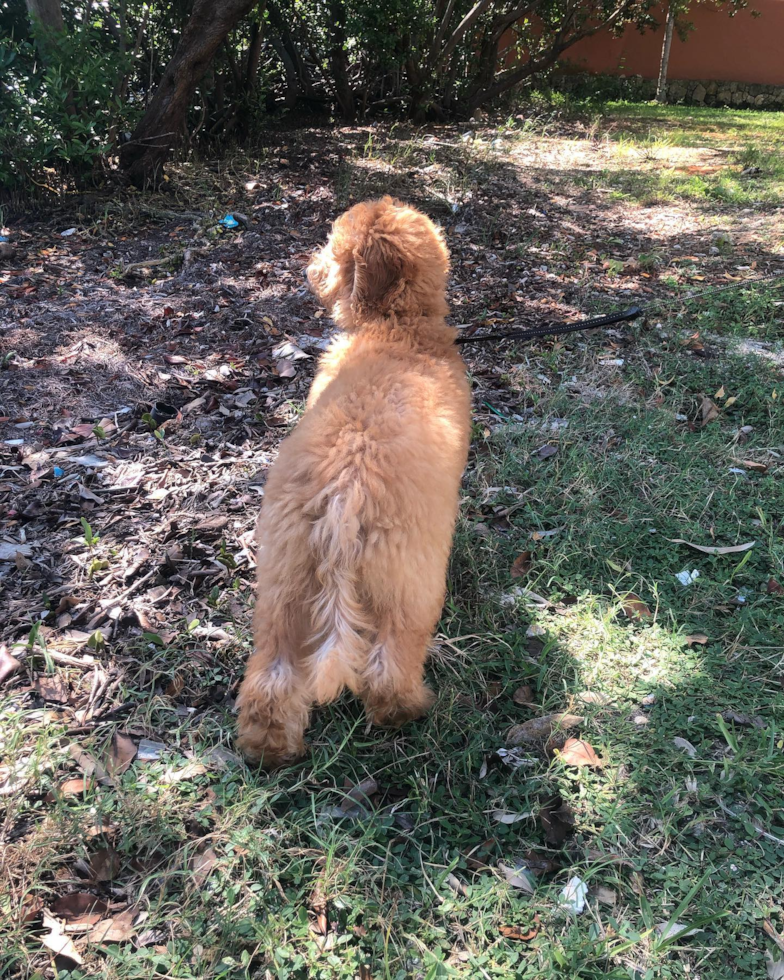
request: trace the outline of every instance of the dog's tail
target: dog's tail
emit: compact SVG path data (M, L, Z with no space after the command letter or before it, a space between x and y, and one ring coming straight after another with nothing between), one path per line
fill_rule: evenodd
M358 480L333 489L323 496L325 506L313 525L310 540L316 562L316 576L319 587L311 611L314 632L321 642L312 659L312 680L315 699L321 702L330 701L339 695L345 685L355 687L357 676L361 673L370 645L371 620L358 595L358 571L364 543L362 516L364 495Z

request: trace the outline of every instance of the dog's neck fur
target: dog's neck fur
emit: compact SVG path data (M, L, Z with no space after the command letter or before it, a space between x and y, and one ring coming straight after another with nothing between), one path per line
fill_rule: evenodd
M417 316L409 315L399 316L392 314L383 317L377 314L365 316L358 315L350 325L341 325L341 329L348 334L358 338L367 338L392 344L408 351L419 351L440 355L456 350L455 343L456 331L444 321L443 316Z

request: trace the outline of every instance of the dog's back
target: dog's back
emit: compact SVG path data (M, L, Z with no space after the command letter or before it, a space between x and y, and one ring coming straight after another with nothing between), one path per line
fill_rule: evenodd
M298 754L310 702L334 699L346 685L363 698L374 721L396 725L425 711L431 698L422 676L427 647L443 603L446 567L457 508L459 484L467 453L470 418L470 395L462 362L443 318L446 251L434 227L419 213L386 200L370 206L373 220L348 223L352 250L343 247L340 222L316 264L315 287L349 331L323 359L302 421L283 445L269 478L259 528L259 590L254 629L256 648L241 693L240 742L248 753L274 762ZM379 247L403 280L383 275L380 295L366 270L376 267ZM409 247L414 240L413 258L395 258L394 247Z

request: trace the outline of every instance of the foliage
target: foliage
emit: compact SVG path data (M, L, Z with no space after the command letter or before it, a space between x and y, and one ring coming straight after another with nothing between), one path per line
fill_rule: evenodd
M0 188L45 181L45 168L56 167L71 177L86 174L102 159L119 127L130 124L134 116L133 106L122 106L119 97L119 82L129 59L111 46L97 24L82 24L73 32L58 36L51 44L46 64L38 53L33 36L0 40L0 69L3 79L0 89Z
M541 78L576 41L599 30L643 29L655 24L653 0L533 0L519 5L512 0L354 0L272 0L258 5L231 31L190 94L189 110L170 129L185 147L252 135L271 114L295 109L352 119L397 114L421 119L467 118L481 106L499 101L531 78ZM152 5L139 0L109 0L99 5L61 0L62 28L47 38L29 20L24 0L0 0L0 189L49 183L44 172L55 170L54 178L80 179L103 169L147 108L180 41L194 5L182 0ZM730 11L744 5L744 0L731 0Z

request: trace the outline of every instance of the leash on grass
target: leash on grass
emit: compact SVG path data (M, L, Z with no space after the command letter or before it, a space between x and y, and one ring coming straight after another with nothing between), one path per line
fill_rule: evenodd
M508 340L526 340L534 338L567 334L634 320L645 314L647 316L670 305L679 305L736 288L754 286L767 281L784 278L784 270L751 280L745 279L681 296L654 302L645 310L638 306L633 306L622 312L583 320L572 324L560 323L524 330L514 330L504 333L496 333L456 337L455 343L459 345Z

